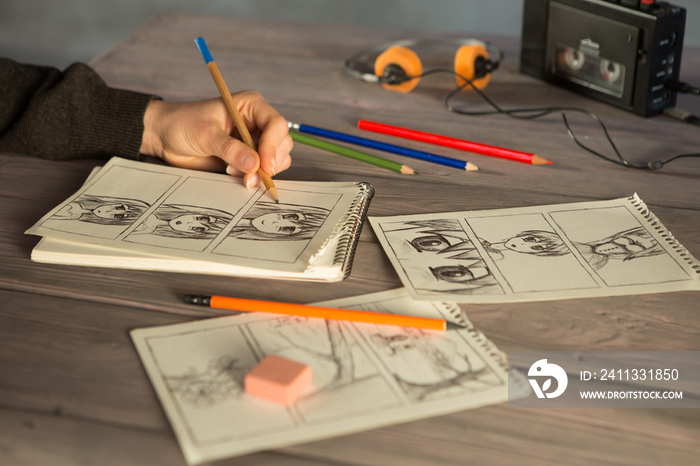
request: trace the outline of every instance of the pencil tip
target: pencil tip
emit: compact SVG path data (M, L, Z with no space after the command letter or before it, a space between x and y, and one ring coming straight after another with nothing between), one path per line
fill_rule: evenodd
M477 171L480 169L476 165L470 162L467 162L466 167L465 166L466 171Z
M537 155L533 155L532 158L532 162L530 162L534 165L538 165L550 164L554 163Z

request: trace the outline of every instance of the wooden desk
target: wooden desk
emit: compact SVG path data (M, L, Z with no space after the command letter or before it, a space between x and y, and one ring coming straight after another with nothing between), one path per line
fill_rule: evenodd
M534 152L553 161L555 165L537 167L476 155L469 157L481 170L471 174L410 160L420 176L409 177L298 145L294 151L294 164L279 179L369 181L377 190L369 215L498 208L616 198L638 193L684 246L700 258L700 159L679 160L654 173L619 167L582 151L569 139L559 116L524 122L502 116L466 117L446 112L441 101L454 82L446 76L427 78L408 96L347 77L342 68L343 60L358 50L384 41L421 35L416 32L343 26L313 25L172 13L159 15L92 63L110 84L159 94L169 99L198 99L217 95L193 39L204 35L231 89L258 88L288 119L357 134L356 119L367 118ZM179 322L216 315L220 312L183 305L177 295L188 290L304 303L394 288L401 285L369 225L363 231L351 277L340 284L308 284L37 264L30 261L30 251L39 240L22 232L76 189L99 161L53 162L0 153L0 249L0 465L176 465L185 463L171 430L129 338L128 329ZM684 465L698 462L700 430L699 410L647 409L599 409L515 410L503 404L223 461L216 464L477 464ZM467 306L468 317L503 350L700 350L700 318L697 291L677 293L520 304ZM485 92L504 108L562 105L584 107L602 116L623 153L638 163L699 150L699 128L662 117L644 119L518 73L518 39L484 36L503 48L506 58ZM683 59L683 80L700 85L700 49L686 49ZM589 121L575 118L582 138L606 151L597 128ZM700 98L680 98L680 105L700 115ZM463 99L470 108L486 108L480 99L469 95ZM452 155L451 150L430 148L439 154Z

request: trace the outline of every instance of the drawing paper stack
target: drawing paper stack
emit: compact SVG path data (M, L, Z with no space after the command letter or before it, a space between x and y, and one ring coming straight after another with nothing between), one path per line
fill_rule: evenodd
M374 190L368 183L300 182L276 181L280 202L275 204L262 187L250 190L228 176L113 158L102 168L94 172L80 190L50 212L26 232L44 237L32 252L32 259L39 262L283 279L338 281L349 275L356 246Z

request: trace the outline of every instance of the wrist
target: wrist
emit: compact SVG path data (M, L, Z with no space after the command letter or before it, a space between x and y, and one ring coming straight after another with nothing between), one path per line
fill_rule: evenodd
M162 158L163 154L163 145L157 127L165 102L159 99L152 99L149 103L144 113L143 122L144 127L141 146L140 153L157 157Z

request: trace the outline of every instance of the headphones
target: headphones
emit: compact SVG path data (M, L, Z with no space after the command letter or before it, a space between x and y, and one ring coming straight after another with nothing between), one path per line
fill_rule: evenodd
M451 72L455 75L459 88L475 86L478 90L486 87L490 78L490 73L497 69L503 57L501 50L491 44L475 39L459 39L427 40L407 39L384 44L361 51L345 61L344 67L349 74L364 81L382 84L385 89L408 93L416 87L423 76L438 72ZM416 50L440 46L456 48L452 68L433 68L425 70ZM372 62L371 57L375 57Z

